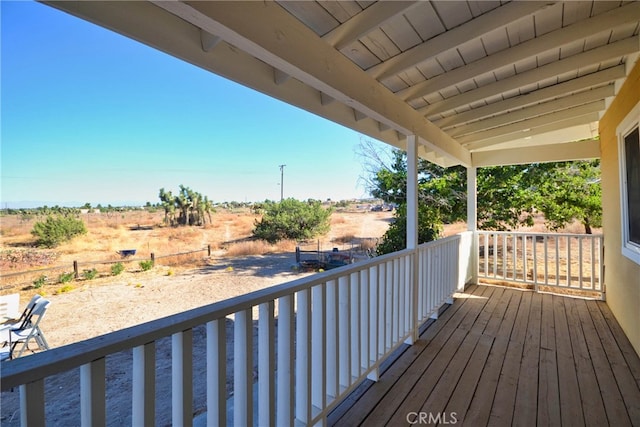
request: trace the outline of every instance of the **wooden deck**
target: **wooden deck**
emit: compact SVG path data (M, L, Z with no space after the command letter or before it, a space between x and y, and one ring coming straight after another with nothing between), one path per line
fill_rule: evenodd
M613 426L640 425L640 360L605 303L492 286L471 286L422 333L418 342L404 351L381 375L378 382L367 381L330 415L329 424L338 426L371 425L450 424L477 426L507 426L511 425L538 426L572 425Z

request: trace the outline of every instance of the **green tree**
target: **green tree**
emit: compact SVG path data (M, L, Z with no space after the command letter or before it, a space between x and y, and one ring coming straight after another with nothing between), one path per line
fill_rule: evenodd
M87 231L83 221L69 214L48 215L45 221L36 222L31 232L37 239L36 244L43 247L52 248L57 246L62 243L70 240L77 235L86 234Z
M543 212L549 228L560 229L575 218L584 224L586 233L590 233L593 226L599 226L601 222L601 197L599 160L587 162L570 162L504 166L479 168L477 174L478 228L483 229L512 229L522 225L532 225L535 211ZM420 204L436 212L431 216L441 218L446 224L466 219L466 168L459 166L442 168L419 158L418 165L418 195ZM402 203L406 200L407 162L405 152L395 149L385 155L369 142L360 145L361 156L365 159L365 184L372 196L382 199L387 202Z
M263 214L261 220L256 220L253 235L257 238L273 243L286 239L304 240L328 233L330 226L330 219L332 208L324 209L321 202L310 200L305 202L290 198L279 202L265 201L262 207Z
M554 230L562 228L574 220L579 220L585 228L585 234L592 234L592 227L601 227L602 215L600 175L600 164L599 160L588 161L566 162L535 165L536 169L534 173L540 176L537 192L539 197L536 206L544 215L548 227Z
M406 248L407 223L406 216L406 204L401 204L394 214L394 220L386 231L376 249L377 254L380 255L401 250ZM442 222L436 210L430 209L425 205L419 205L418 212L418 244L436 240L439 236L442 230Z

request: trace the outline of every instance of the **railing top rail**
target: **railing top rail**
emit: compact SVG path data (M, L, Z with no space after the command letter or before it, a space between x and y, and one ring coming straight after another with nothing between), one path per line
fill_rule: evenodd
M395 258L400 258L411 253L410 249L377 257L365 263L359 263L320 273L225 300L117 331L83 341L74 343L3 363L1 375L2 382L1 389L6 390L21 384L43 378L58 372L62 372L120 351L136 347L206 323L259 305L338 278L379 265Z
M602 238L604 234L591 234L569 233L564 233L542 232L530 232L508 231L503 231L481 230L477 230L477 234L486 234L509 235L515 235L538 236L543 236L566 237L581 237Z
M380 256L365 262L354 264L323 272L207 305L79 342L55 348L36 354L3 363L1 375L1 390L5 390L61 372L71 369L115 353L149 343L171 335L197 326L280 298L354 273L380 265L394 259L409 255L414 251L406 249L396 252ZM423 244L419 248L426 248L446 243L453 240L460 239L461 235L456 235Z

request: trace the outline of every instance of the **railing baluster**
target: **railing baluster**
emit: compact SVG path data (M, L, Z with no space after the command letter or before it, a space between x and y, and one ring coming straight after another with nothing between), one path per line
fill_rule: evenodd
M370 335L371 325L369 321L369 313L373 310L370 303L370 293L368 269L360 271L360 325L361 329L360 336L360 371L361 373L368 369L370 365L369 351Z
M351 352L351 340L350 289L350 281L348 276L339 277L338 285L339 307L338 319L339 329L339 392L341 392L341 387L348 387L350 382Z
M566 237L567 242L566 247L567 245L567 287L571 287L571 237Z
M227 362L226 331L226 318L216 320L206 323L206 353L207 375L207 425L226 425L226 366Z
M339 340L338 310L339 304L338 299L337 284L335 280L330 280L326 286L326 297L327 301L326 308L326 341L326 362L327 370L326 391L327 395L334 399L338 396L339 388Z
M379 293L379 284L378 280L379 270L377 266L372 266L369 270L369 288L370 306L369 314L370 336L369 341L370 347L368 352L369 362L377 365L368 376L369 379L376 381L378 380L379 374L377 364L380 338L379 318L380 314Z
M583 286L583 243L584 239L582 237L578 237L579 253L579 279L578 277L579 282L579 286L582 290Z
M106 425L105 394L106 387L105 384L105 359L101 358L87 364L82 365L80 369L80 394L81 426L94 426L98 427Z
M259 305L258 332L258 424L262 426L275 426L275 347L274 302L270 301Z
M379 298L378 303L379 308L378 325L379 334L378 345L378 355L380 356L386 353L386 341L387 333L386 335L387 309L387 293L386 289L387 283L386 263L381 263L378 267L378 294Z
M591 247L591 253L590 255L591 261L590 268L591 266L590 282L591 288L592 290L596 290L595 276L596 268L595 270L596 264L596 247L595 243L596 241L595 237L592 236L590 239Z
M192 341L192 329L172 334L172 425L191 426L193 421L193 393L192 389L193 377L192 352L193 352Z
M517 281L517 269L518 259L519 259L517 255L518 251L517 237L515 233L513 235L513 244L512 242L513 249L513 253L512 257L513 261L513 279Z
M294 382L293 373L294 365L293 355L294 330L293 325L294 319L292 295L286 295L278 299L277 353L277 400L276 425L281 426L292 426L294 417L294 406L292 402L294 398Z
M393 272L392 289L393 295L392 299L393 303L392 331L392 341L391 346L398 340L401 314L400 311L400 297L399 293L400 283L400 263L398 259L393 259Z
M312 288L312 322L311 355L312 377L311 402L314 408L321 409L326 408L327 402L327 392L326 379L328 379L326 359L327 333L325 326L325 314L327 309L326 300L326 284L322 284Z
M132 425L137 426L151 426L155 425L155 350L156 352L155 341L150 343L133 348L132 379Z
M350 371L348 386L352 384L353 378L356 378L360 376L360 343L362 330L360 323L360 288L359 273L352 273L350 276L350 295L349 299L351 307L350 308L350 340L349 345L351 346Z
M299 291L296 295L297 306L296 313L296 320L295 324L296 328L295 387L295 413L296 419L308 426L311 415L311 328L311 312L310 291L306 289Z
M389 261L385 263L386 274L385 285L385 290L386 294L385 299L386 304L385 311L385 352L390 349L392 345L394 308L393 289L393 280L394 274L393 261Z
M36 427L45 427L45 405L44 380L38 380L26 384L20 385L20 414L21 426Z

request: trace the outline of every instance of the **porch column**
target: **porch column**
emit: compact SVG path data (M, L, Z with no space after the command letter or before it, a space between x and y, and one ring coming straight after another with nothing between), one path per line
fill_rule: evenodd
M411 285L412 289L411 308L411 317L413 332L411 337L407 341L408 344L413 344L418 338L419 331L418 318L418 254L417 250L418 246L418 181L417 140L415 135L409 135L407 138L407 145L406 149L407 153L407 211L406 215L407 219L406 235L407 249L415 250L412 258Z
M478 239L476 234L477 228L477 167L467 167L467 230L473 232L470 264L472 269L472 282L477 285L478 279L478 268L477 264L478 254Z

